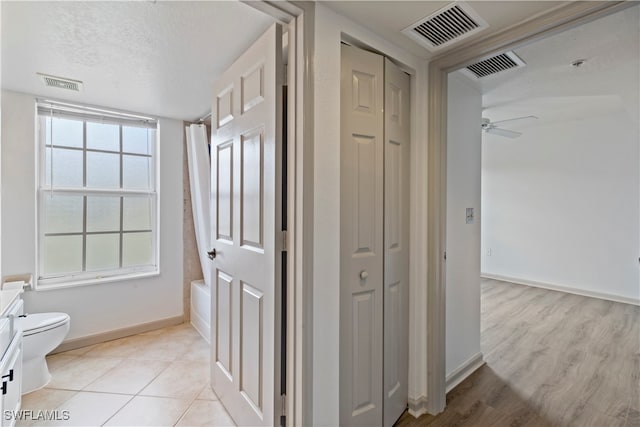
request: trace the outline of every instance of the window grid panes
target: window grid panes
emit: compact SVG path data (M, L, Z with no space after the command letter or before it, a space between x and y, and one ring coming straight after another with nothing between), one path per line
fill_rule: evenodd
M98 120L72 118L39 112L40 163L39 284L71 283L142 272L157 271L157 238L156 234L157 212L157 200L155 188L155 164L156 126L137 126L126 123L102 122Z

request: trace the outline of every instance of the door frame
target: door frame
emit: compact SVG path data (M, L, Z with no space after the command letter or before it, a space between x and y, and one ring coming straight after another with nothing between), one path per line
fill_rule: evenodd
M577 2L562 6L474 43L463 46L446 54L436 57L430 61L428 77L428 137L427 162L428 167L427 226L427 290L427 394L426 411L433 415L444 410L446 403L446 303L445 299L446 285L444 254L446 248L447 148L447 85L449 73L484 59L564 31L632 6L638 3L622 1L600 1L596 2Z
M311 328L306 326L312 324L313 230L313 150L314 142L313 131L314 117L313 74L314 18L315 6L312 2L298 1L240 0L244 3L270 16L283 26L283 32L288 32L288 72L285 79L288 87L287 101L287 167L288 186L287 199L287 210L288 224L284 245L287 252L287 285L286 324L286 397L279 402L281 406L274 412L286 415L286 426L312 425L312 348L313 336Z

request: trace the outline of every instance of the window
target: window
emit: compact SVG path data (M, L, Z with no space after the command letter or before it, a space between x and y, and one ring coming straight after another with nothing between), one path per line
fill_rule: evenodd
M158 218L156 185L157 159L156 120L64 104L39 102L38 108L39 176L38 201L38 287L61 286L89 283L158 272L157 226Z

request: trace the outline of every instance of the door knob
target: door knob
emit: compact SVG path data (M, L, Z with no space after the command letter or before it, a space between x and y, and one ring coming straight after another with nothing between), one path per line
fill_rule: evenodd
M368 272L366 270L362 270L359 274L359 276L361 280L365 280L368 276Z
M208 257L212 260L216 258L217 254L216 250L215 248L210 251L207 252Z

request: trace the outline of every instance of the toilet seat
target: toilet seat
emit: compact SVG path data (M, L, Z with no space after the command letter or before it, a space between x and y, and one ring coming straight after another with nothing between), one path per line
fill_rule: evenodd
M52 312L48 313L41 313L29 314L25 317L20 319L24 337L39 333L62 326L69 321L70 317L65 313Z

